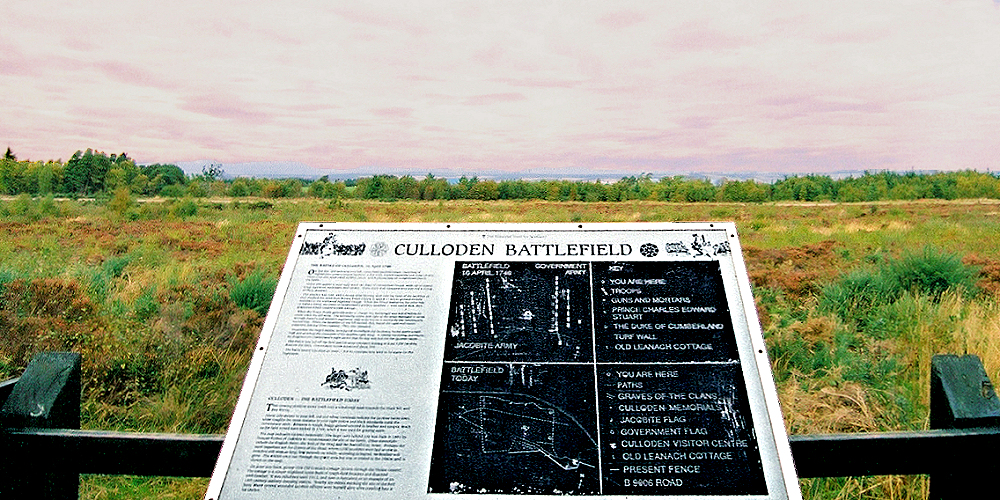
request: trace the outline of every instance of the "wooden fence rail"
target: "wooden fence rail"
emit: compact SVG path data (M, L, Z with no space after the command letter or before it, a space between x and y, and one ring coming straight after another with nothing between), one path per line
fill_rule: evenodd
M56 371L60 362L74 363L65 353L44 353L63 357L57 362L42 360L43 369L33 370L37 357L19 380L0 382L0 418L0 468L3 477L13 479L0 481L0 497L25 498L75 498L80 474L210 477L224 437L220 434L204 435L120 432L63 428L55 417L73 412L58 409L60 388L53 389L52 372L76 374L76 423L79 411L78 358L75 366ZM931 407L931 430L900 432L790 436L790 443L799 478L824 477L929 474L931 478L931 498L976 498L984 485L1000 475L1000 462L994 450L1000 449L1000 403L978 357L941 355L932 360ZM29 410L27 416L17 413L18 405ZM48 377L44 390L39 390L37 384ZM60 384L74 390L73 380Z
M803 478L822 477L929 474L957 468L981 467L985 452L989 458L993 458L992 450L1000 449L1000 428L977 428L878 433L798 435L789 437L798 475ZM225 435L219 434L132 433L108 431L51 429L21 429L8 431L6 437L9 446L22 461L41 463L85 474L210 477ZM1000 464L985 464L997 469Z

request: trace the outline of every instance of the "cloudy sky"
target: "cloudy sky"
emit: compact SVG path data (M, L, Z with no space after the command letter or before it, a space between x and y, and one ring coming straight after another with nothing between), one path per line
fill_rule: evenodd
M79 148L127 153L141 163L210 160L222 162L291 161L343 171L364 168L396 173L508 171L514 173L820 172L873 169L1000 169L1000 0L690 1L365 1L199 2L131 1L72 2L13 0L0 11L0 147L8 146L23 160L66 159Z

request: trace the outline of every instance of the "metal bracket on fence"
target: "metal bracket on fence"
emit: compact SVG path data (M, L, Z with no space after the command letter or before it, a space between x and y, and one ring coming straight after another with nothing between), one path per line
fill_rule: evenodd
M990 427L1000 427L1000 401L979 357L972 355L937 355L932 358L930 388L930 429L966 429ZM1000 466L989 454L981 453L973 457L967 456L964 451L944 451L953 459L946 462L950 464L931 474L929 499L940 499L977 498L982 491L984 478L995 477L1000 470Z
M12 387L0 409L0 429L42 428L80 429L81 357L78 353L64 352L44 352L34 356L23 374ZM21 448L18 443L0 433L0 469L7 471L5 479L0 482L0 498L77 499L79 487L79 473L71 469L54 467L52 462L62 462L64 457L53 457L34 459L37 455ZM83 457L72 457L77 461Z
M0 407L2 407L4 403L8 398L14 387L19 380L19 377L6 380L0 381ZM0 426L2 426L1 422Z

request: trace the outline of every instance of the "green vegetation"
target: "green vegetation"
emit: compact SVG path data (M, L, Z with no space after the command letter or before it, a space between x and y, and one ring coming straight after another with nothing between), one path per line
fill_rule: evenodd
M306 197L336 200L351 198L386 201L403 200L535 200L596 202L645 201L754 203L788 201L827 202L868 202L892 200L943 199L1000 199L1000 178L997 174L972 171L929 173L874 171L855 177L836 179L823 175L790 176L769 184L750 180L724 180L714 183L707 180L673 176L653 179L651 174L623 177L612 182L556 180L494 180L463 176L454 183L430 174L419 180L411 176L376 175L365 178L331 181L327 176L317 180L237 178L226 180L220 164L205 165L200 174L187 177L177 165L167 164L139 165L125 153L109 155L91 150L76 151L65 164L61 160L42 162L19 160L9 149L0 163L0 194L42 196L52 194L70 197L99 196L124 190L136 195L181 198L229 197L298 198Z
M928 246L919 252L908 252L899 259L885 263L872 269L858 268L823 289L819 299L819 310L836 315L846 321L856 322L864 326L882 321L886 314L885 307L895 304L906 294L939 302L943 294L949 292L967 296L974 293L977 270L963 263L960 257Z
M239 307L254 311L262 316L266 314L273 297L277 283L277 279L267 276L265 272L258 270L248 276L240 282L235 278L229 279L230 299Z
M220 433L226 428L297 222L304 220L391 222L636 222L722 219L736 221L788 428L792 433L859 432L926 428L930 356L942 352L979 354L994 381L1000 380L1000 202L988 200L833 203L681 203L635 200L620 202L434 200L386 202L354 198L345 190L336 199L182 198L142 200L115 188L103 199L73 201L25 194L0 203L0 330L0 379L18 375L35 351L68 349L83 353L83 427L88 428L153 432ZM926 493L926 481L921 477L803 479L806 498L919 498ZM201 479L86 477L83 498L200 498L206 483ZM207 184L211 190L221 181L201 178L170 185ZM370 189L360 181L353 190Z

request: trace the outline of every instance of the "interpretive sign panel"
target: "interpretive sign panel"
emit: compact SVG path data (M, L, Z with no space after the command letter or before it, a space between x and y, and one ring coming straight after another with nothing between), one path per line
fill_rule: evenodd
M479 499L520 495L568 495L605 498L655 497L800 498L798 486L735 228L731 223L616 224L374 224L306 223L299 226L207 494L206 499L419 498L465 496Z

